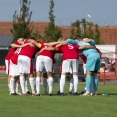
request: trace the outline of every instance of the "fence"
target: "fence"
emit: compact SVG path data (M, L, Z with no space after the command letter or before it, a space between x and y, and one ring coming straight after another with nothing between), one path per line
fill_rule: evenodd
M104 61L108 64L100 68L99 80L103 80L103 83L106 84L106 80L116 80L117 78L117 53L109 51L104 52L101 54L104 56L101 56L107 58L107 61Z

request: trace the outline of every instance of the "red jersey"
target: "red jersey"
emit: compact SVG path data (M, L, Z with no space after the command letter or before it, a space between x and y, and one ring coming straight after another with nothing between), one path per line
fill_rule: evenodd
M40 55L49 57L50 58L53 60L54 58L54 56L56 52L54 51L47 50L43 50L42 52L37 55L39 56ZM37 43L41 44L41 48L39 49L46 48L49 46L45 46L44 43L44 42L39 42ZM53 47L54 47L54 46L53 45Z
M78 52L79 54L79 47L81 47L75 44L67 44L59 47L58 46L59 52L60 50L63 54L63 60L72 59L78 59L78 54L79 56Z
M34 45L32 48L30 45L28 45L24 47L21 49L21 51L19 55L22 55L30 57L28 58L33 58L35 53L38 51L38 47ZM30 41L26 40L25 39L24 43L28 43Z
M11 48L11 49L8 53L5 59L8 60L12 59L11 58L14 54L17 48ZM15 42L15 44L20 45L20 43L19 42Z
M12 63L17 64L18 58L18 56L22 48L17 48L17 49L14 54L11 58Z

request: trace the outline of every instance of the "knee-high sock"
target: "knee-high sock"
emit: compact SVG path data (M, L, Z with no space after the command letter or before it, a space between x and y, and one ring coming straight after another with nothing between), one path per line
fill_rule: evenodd
M28 89L28 78L25 78L25 88L26 92L30 91Z
M37 94L40 94L40 79L41 81L40 77L37 77L36 80L36 88Z
M78 75L73 75L74 83L74 93L76 93L78 89Z
M20 76L20 83L23 95L24 94L26 93L25 86L25 80L24 76Z
M94 78L92 76L91 81L90 92L94 92Z
M47 78L43 78L43 81L44 93L47 93Z
M74 84L74 79L72 78L70 78L70 83L69 92L73 92L72 91Z
M11 93L15 93L15 80L16 79L12 78L11 77L10 82Z
M97 76L93 76L93 80L94 88L94 92L97 92L98 88L98 77Z
M66 75L61 74L63 75L61 75L60 84L60 93L63 93L64 92L64 88L66 80L65 77L66 79Z
M91 85L91 81L92 77L91 75L87 75L86 78L86 91L89 92L90 92Z
M31 87L32 93L35 94L35 89L34 78L29 78L29 82Z
M52 94L53 88L53 83L54 81L52 77L49 77L48 80L49 94Z
M34 85L36 91L36 78L34 78Z

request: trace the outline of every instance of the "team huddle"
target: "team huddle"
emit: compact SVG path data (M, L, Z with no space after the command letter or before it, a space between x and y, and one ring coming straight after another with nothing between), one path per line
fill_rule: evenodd
M82 39L80 35L79 35L74 38L73 39L69 38L65 40L61 38L57 41L59 42L52 42L46 43L39 40L34 40L36 39L32 37L28 39L19 38L17 41L11 44L12 49L9 51L5 59L6 67L6 75L7 73L9 77L8 80L8 84L9 90L11 95L18 95L16 94L27 96L29 92L27 82L27 78L29 78L29 82L31 89L31 94L34 96L40 96L41 92L40 91L41 80L43 77L44 92L51 96L53 95L54 77L53 75L54 71L54 66L56 62L54 57L56 53L58 53L62 54L62 62L60 68L60 78L58 84L59 90L58 88L58 93L59 97L64 95L64 90L66 79L66 75L69 71L71 73L73 78L72 81L72 85L74 89L74 95L78 95L78 73L79 59L82 59L86 65L86 92L84 92L83 96L87 96L91 94L95 95L97 94L98 86L98 82L97 73L100 68L100 57L101 53L95 46L95 40L86 38ZM19 84L21 87L22 93L19 93ZM93 91L91 91L91 84L93 84ZM47 85L48 87L48 92L47 89Z

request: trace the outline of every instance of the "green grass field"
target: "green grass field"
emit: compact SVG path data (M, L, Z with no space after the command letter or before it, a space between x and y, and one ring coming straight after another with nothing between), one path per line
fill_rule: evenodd
M0 117L117 117L117 85L116 83L106 84L106 85L99 83L99 88L98 92L99 92L98 96L79 96L70 95L72 96L67 95L69 86L69 84L67 81L65 88L65 96L58 96L54 95L54 96L43 95L43 87L41 87L41 91L42 95L40 97L32 96L13 96L9 95L7 84L7 78L2 78L1 76L0 81ZM78 92L79 93L83 90L84 86L84 83L79 83L79 87ZM56 95L58 87L56 82L55 84L53 93ZM102 96L103 93L107 93L110 95L108 96Z

